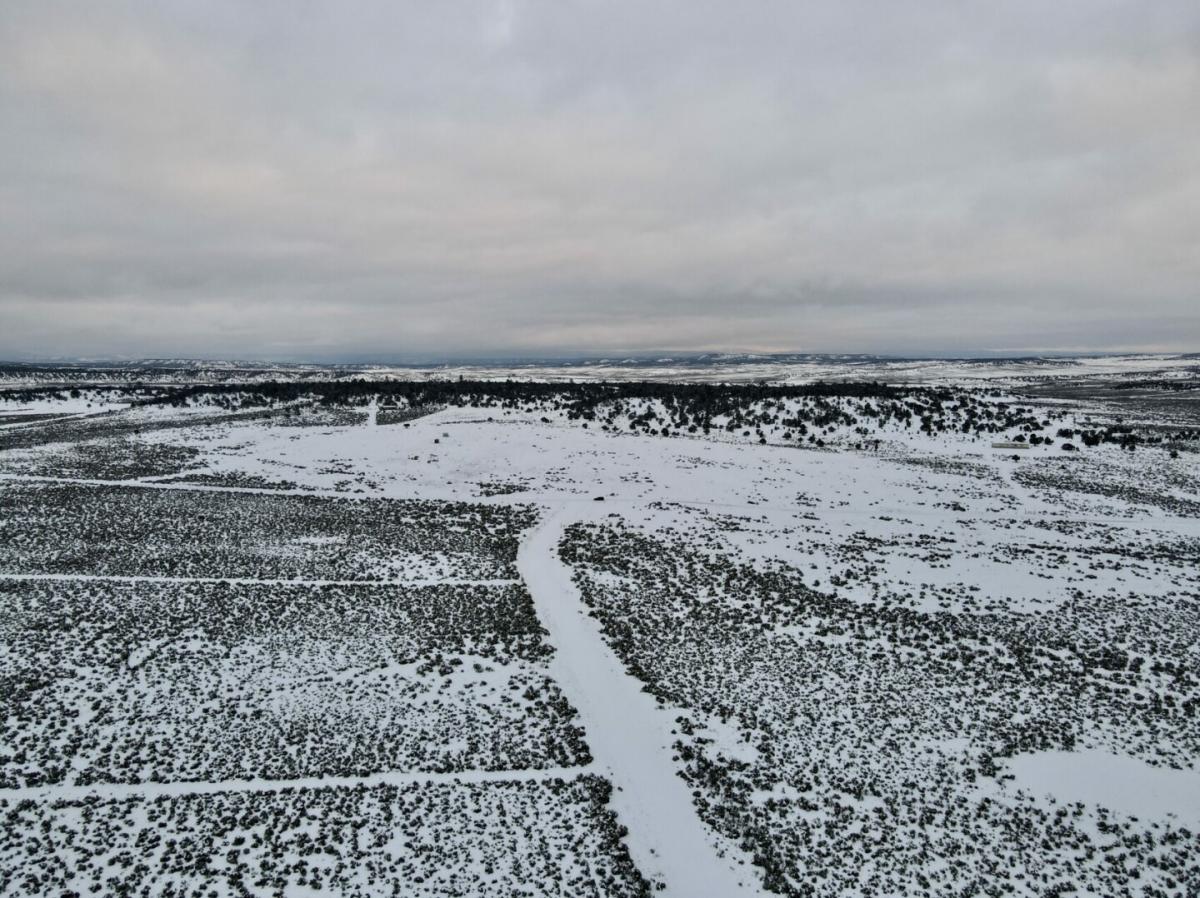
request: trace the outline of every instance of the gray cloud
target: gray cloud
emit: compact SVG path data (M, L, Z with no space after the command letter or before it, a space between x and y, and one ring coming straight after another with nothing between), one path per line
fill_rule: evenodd
M125 353L308 356L728 348L919 352L1030 348L1200 348L1200 8L1193 2L925 3L497 3L409 4L224 3L62 4L9 0L0 14L0 355Z

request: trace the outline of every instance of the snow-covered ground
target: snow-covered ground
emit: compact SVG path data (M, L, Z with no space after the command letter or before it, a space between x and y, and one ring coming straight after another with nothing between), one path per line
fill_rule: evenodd
M63 395L59 398L41 397L34 398L10 397L0 391L0 426L13 426L14 422L30 419L34 416L90 415L129 408L130 402L100 391L84 390L77 396Z
M822 443L794 438L785 422L814 408L800 399L754 409L759 425L717 417L709 433L672 425L661 401L653 434L636 424L651 402L581 421L547 405L447 407L392 424L375 396L363 406L292 414L155 407L102 416L42 441L23 436L0 454L0 666L6 682L0 737L0 896L103 890L107 868L159 895L169 882L186 894L326 894L603 895L876 894L1048 893L1066 883L1107 895L1136 876L1139 891L1186 895L1200 888L1200 722L1200 462L1188 446L1099 444L1071 452L1056 434L1104 412L1074 401L1037 403L1028 420L1054 415L1046 440L1019 452L992 446L1012 435L881 422L864 435L860 402L852 421L811 427ZM1146 359L1045 362L1038 373L1127 373ZM915 374L941 383L991 377L1004 366L927 364ZM986 403L1026 404L1008 383ZM84 411L39 399L38 413Z
M1079 751L1050 751L1016 755L1009 764L1013 779L1007 790L1019 789L1036 796L1048 796L1065 803L1077 802L1092 807L1105 807L1121 814L1153 821L1176 821L1193 829L1200 829L1200 771L1151 766L1142 761L1103 750L1092 749Z

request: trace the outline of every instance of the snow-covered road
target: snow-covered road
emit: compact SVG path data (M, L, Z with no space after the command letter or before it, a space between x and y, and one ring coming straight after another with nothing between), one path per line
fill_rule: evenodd
M551 674L580 714L598 771L608 776L614 787L612 804L619 821L629 829L627 843L632 857L644 874L663 883L667 898L736 898L743 895L760 895L752 868L746 863L739 866L732 852L720 857L716 835L708 830L696 814L688 787L677 775L672 760L671 717L626 669L604 640L599 623L587 614L569 570L558 558L558 545L564 528L573 521L588 519L590 508L573 503L554 505L521 545L516 562L556 652L551 664Z

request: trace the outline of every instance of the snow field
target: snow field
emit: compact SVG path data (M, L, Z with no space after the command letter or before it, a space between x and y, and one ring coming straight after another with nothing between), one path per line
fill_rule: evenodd
M651 879L679 895L1055 893L1070 885L1103 893L1183 894L1200 880L1191 788L1200 747L1196 723L1200 479L1194 455L1102 445L1073 456L1040 445L1013 459L983 438L887 422L878 452L836 415L820 447L782 438L792 407L751 409L758 425L693 433L644 417L649 403L615 412L609 431L548 408L448 408L393 423L375 402L361 409L232 416L211 423L126 430L78 426L80 441L13 448L0 460L0 571L2 656L18 687L7 692L5 741L21 746L0 760L10 780L0 894L57 894L122 877L166 894L223 894L645 894ZM1094 411L1063 404L1054 419L1071 426ZM969 406L947 400L948 418ZM137 866L147 845L156 864Z

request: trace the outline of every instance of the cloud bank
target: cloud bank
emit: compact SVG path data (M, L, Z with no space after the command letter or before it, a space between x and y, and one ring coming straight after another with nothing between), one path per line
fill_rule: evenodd
M997 349L1200 349L1200 4L1185 2L758 2L345 4L298 2L59 3L7 0L0 16L0 355L229 355L289 358L730 349L945 353Z

